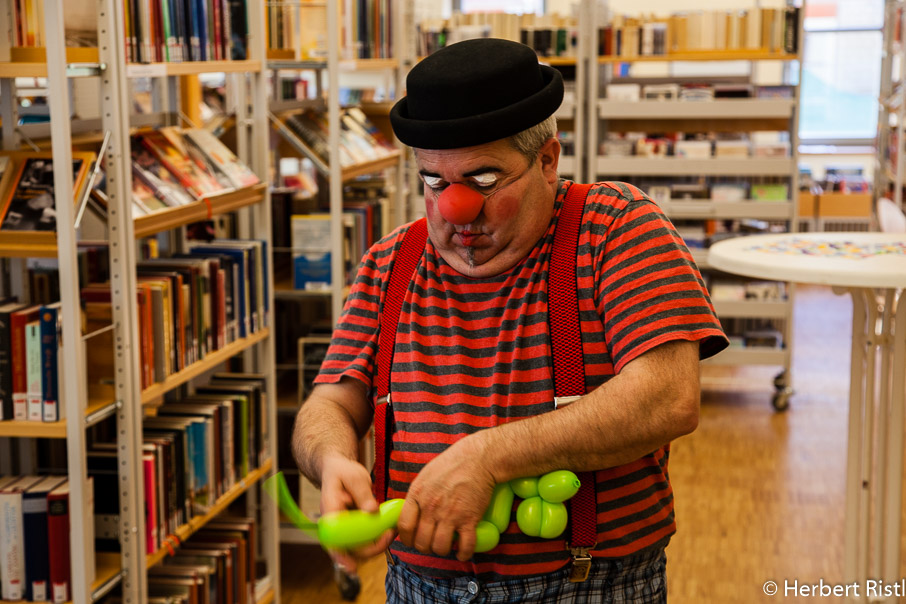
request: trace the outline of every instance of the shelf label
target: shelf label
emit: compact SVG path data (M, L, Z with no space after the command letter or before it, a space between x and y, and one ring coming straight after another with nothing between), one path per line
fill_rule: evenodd
M166 65L162 63L156 63L154 64L133 64L127 65L126 71L127 73L127 77L133 78L144 77L163 77L167 75L166 69Z

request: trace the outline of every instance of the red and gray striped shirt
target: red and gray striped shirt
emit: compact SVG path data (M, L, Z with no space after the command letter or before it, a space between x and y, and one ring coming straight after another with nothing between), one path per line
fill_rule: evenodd
M552 364L548 320L548 271L554 232L569 182L561 181L549 229L523 261L501 275L478 279L464 276L446 264L429 239L406 294L399 321L391 378L395 428L389 462L388 497L403 497L421 467L455 441L475 431L553 410ZM712 356L727 344L701 277L680 237L659 208L634 186L607 181L593 186L587 199L580 228L577 261L578 294L587 391L592 390L620 371L625 364L659 344L674 340L700 341L701 358ZM665 545L675 530L673 496L667 473L668 445L634 462L596 472L598 539L592 555L616 559ZM386 292L392 260L408 227L400 227L372 247L363 259L316 383L335 383L346 375L372 387L382 297ZM436 576L472 575L487 580L549 573L564 567L570 559L564 541L528 537L519 532L514 520L496 549L464 563L450 557L428 556L395 542L391 550L418 573Z

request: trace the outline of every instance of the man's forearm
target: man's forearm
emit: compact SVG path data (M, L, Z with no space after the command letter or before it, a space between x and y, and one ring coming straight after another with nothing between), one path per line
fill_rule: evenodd
M683 342L658 347L645 362L631 369L628 364L623 372L573 404L553 412L510 423L472 435L474 449L480 454L497 483L523 476L537 475L558 469L581 471L598 470L631 462L657 449L671 440L694 430L698 417L698 354L696 345ZM651 379L651 369L659 373L659 379Z
M371 420L363 416L358 417L345 405L338 403L338 398L348 399L357 397L357 391L349 391L349 386L332 385L318 387L300 409L295 422L292 441L292 450L294 458L301 472L316 485L320 487L322 463L325 457L332 455L338 455L354 460L358 460L358 442Z

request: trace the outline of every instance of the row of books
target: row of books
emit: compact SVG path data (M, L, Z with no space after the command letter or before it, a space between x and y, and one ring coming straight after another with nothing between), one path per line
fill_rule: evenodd
M140 132L131 138L134 215L148 214L159 210L188 204L197 200L251 186L259 183L259 179L231 150L209 131L203 128L180 129L175 127L166 127L151 131Z
M763 99L794 99L794 87L787 85L769 85L755 86L750 84L726 83L703 83L699 82L682 84L672 83L643 85L636 83L615 82L608 84L605 89L605 95L608 100L634 102L641 100L672 101L705 101L723 99L754 98Z
M59 421L65 417L65 403L61 400L63 393L59 387L59 373L61 368L58 362L61 345L60 329L61 309L59 302L45 305L24 304L12 301L0 306L0 420Z
M257 176L246 166L218 139L204 128L182 129L167 127L139 133L132 137L133 216L141 216L163 209L184 205L209 196L229 192L259 183ZM56 212L54 192L54 158L50 152L8 151L0 154L0 231L54 231L56 227ZM89 188L96 201L106 208L105 181L96 153L88 151L73 151L74 201L79 201Z
M161 563L150 568L148 572L148 586L149 604L254 604L256 600L256 549L259 538L255 519L250 517L222 516L213 520L184 543Z
M694 51L744 50L798 53L800 7L780 8L758 8L740 11L690 11L659 18L652 16L639 18L616 15L609 24L598 30L598 54L602 56L616 56L630 58L641 56L655 56Z
M649 183L643 180L638 183L654 202L682 202L711 201L721 203L741 202L746 201L789 201L789 184L777 182L748 182L744 180L729 182L708 182L703 179L697 182L671 183Z
M156 553L178 529L194 518L207 514L216 502L251 472L261 467L265 460L267 394L264 375L259 374L219 373L213 375L208 384L196 387L191 395L168 401L151 410L155 414L143 419L143 481L145 494L146 553ZM117 492L118 472L116 444L94 443L87 452L88 472L95 482L95 528L96 546L99 551L119 551L116 517L119 513L119 500L110 494Z
M326 8L324 4L302 2L291 0L276 0L267 4L267 33L268 49L292 50L297 59L327 59L326 38ZM361 59L388 59L394 56L392 36L393 4L390 0L343 0L340 4L341 13L340 24L341 57L346 60Z
M340 165L345 167L385 158L392 154L395 148L358 107L347 107L341 113L340 150ZM326 112L309 109L302 112L284 114L280 116L282 122L305 146L315 157L325 164L329 163L329 127Z
M124 4L125 47L128 61L138 63L244 59L246 55L244 46L247 33L246 0L127 0ZM44 26L44 0L12 0L12 44L18 47L42 47L46 45ZM77 6L67 6L63 9L67 44L78 46L97 46L97 15L95 7L89 3L70 3Z
M264 241L246 240L214 240L208 243L191 241L187 252L173 257L148 259L137 264L137 292L140 336L141 382L143 388L159 382L240 338L246 337L267 326L268 311L267 254ZM82 295L89 331L109 322L111 312L109 286L83 287Z
M700 136L684 138L682 133L675 133L671 135L648 135L644 133L624 133L608 132L600 145L599 152L604 157L626 157L633 156L654 158L673 157L689 159L736 159L753 157L770 159L789 157L792 149L788 141L755 141L744 138L729 140L712 140L708 137Z
M5 601L64 602L69 601L71 580L70 549L69 484L66 476L0 476L0 550L0 599Z
M552 13L537 15L533 13L521 14L512 14L501 12L455 12L447 19L432 18L421 21L417 26L417 51L420 56L426 56L443 47L462 40L478 37L488 37L501 38L524 43L534 49L540 57L565 56L575 56L577 43L577 22L575 18Z
M333 282L331 273L332 249L330 233L331 218L329 213L290 215L291 243L293 266L293 288L311 291L329 289ZM369 201L344 201L343 224L343 258L346 283L350 282L361 259L367 250L379 239L383 229L383 206L385 200Z

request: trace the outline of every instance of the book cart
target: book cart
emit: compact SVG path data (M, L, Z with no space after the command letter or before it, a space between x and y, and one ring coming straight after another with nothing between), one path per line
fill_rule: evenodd
M250 578L250 600L260 604L280 601L276 503L258 493L258 485L276 464L276 416L273 397L264 396L262 460L215 499L204 514L197 513L173 531L154 552L147 547L145 509L148 498L143 479L142 426L147 407L241 355L245 369L264 375L266 392L274 392L272 331L265 316L262 327L221 347L142 389L140 324L135 297L139 243L143 239L167 232L176 248L185 249L184 225L225 213L240 212L241 237L269 240L268 191L262 184L133 219L130 135L133 126L131 84L134 78L151 77L161 104L176 103L179 77L214 71L233 73L240 96L252 91L237 104L239 155L259 175L267 175L267 154L264 70L264 2L248 0L249 60L130 64L125 58L124 3L111 0L94 0L97 16L98 48L65 49L63 0L44 1L45 49L0 48L0 98L3 150L17 149L30 140L20 134L15 77L46 78L50 121L44 128L56 163L68 166L72 161L74 139L101 141L106 187L105 245L109 254L111 323L91 333L81 333L78 247L88 190L73 203L73 173L66 169L53 172L57 230L0 234L0 254L4 259L4 295L22 295L21 273L26 258L57 258L62 319L59 388L65 403L65 419L55 422L0 420L1 451L29 451L29 439L65 439L69 502L71 580L67 600L82 604L98 601L118 589L117 601L137 604L149 601L147 572L244 494L248 514L256 516L258 546L252 555L265 561L266 576ZM115 421L116 487L107 496L120 498L118 514L104 526L119 544L119 553L96 552L93 508L101 504L93 495L87 468L88 429L105 421ZM70 78L91 77L99 83L100 120L73 121L70 100ZM87 382L88 371L98 353L112 358L112 380L104 388ZM0 14L4 40L15 39L12 3L7 3ZM160 111L158 126L175 122L176 112ZM111 350L98 352L99 339L105 335ZM12 456L28 465L28 453Z
M721 297L721 277L707 266L707 243L714 235L709 224L734 224L718 237L736 236L737 225L753 224L773 231L794 232L798 229L798 123L800 54L755 43L748 48L693 50L645 56L635 51L628 56L601 53L594 47L592 60L599 68L590 70L589 135L585 156L591 180L624 180L645 190L678 227L709 287L716 312L726 326L727 321L756 326L740 344L729 348L709 362L732 365L775 365L783 368L774 380L773 408L786 410L792 394L791 369L793 284L736 284L728 296ZM722 134L749 133L761 131L778 132L789 152L772 156L755 156L751 148L722 156L711 151L711 141L700 141L707 149L701 156L653 149L636 155L626 149L616 151L607 133L717 133L719 146ZM683 84L729 83L731 88L755 90L761 70L780 65L784 71L784 82L790 82L782 98L715 98L708 100L683 100L676 98ZM606 94L613 83L658 88L664 92L627 100ZM707 183L688 200L671 183ZM716 194L715 183L739 189L730 197ZM605 23L592 3L590 23ZM757 200L755 189L770 190L770 200ZM682 76L689 65L705 65L690 76ZM800 19L797 25L797 40L802 40ZM701 75L725 72L736 76ZM641 75L631 76L637 67Z

